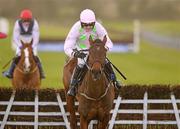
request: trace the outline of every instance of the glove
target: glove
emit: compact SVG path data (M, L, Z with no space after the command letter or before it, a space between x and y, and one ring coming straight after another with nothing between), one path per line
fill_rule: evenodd
M19 49L21 49L24 47L22 45L17 47L19 47Z
M73 55L74 55L74 57L83 59L84 58L86 57L86 54L82 52L78 51L75 51Z

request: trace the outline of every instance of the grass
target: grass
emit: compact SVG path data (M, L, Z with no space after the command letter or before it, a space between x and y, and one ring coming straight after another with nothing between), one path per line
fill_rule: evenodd
M140 52L136 54L132 53L109 53L108 56L111 61L127 76L127 80L125 81L117 74L118 79L124 84L180 84L180 58L179 60L180 55L180 51L175 50L173 49L163 48L150 44L145 41L141 41L140 48ZM45 72L47 76L45 80L42 80L42 88L62 88L62 71L65 60L65 55L63 52L59 53L55 52L39 52L39 55L42 61ZM0 68L10 59L14 56L14 52L11 49L10 39L10 35L6 40L0 40ZM58 27L54 28L54 26L48 25L41 25L42 29L41 37L46 38L46 37L57 38L58 36L63 37L67 34L68 30L63 27ZM0 76L0 86L7 87L11 87L11 83L9 79ZM122 30L125 25L118 25L118 23L111 24L113 29L117 26L118 30ZM110 23L103 23L110 27ZM52 33L47 33L46 30L47 30ZM2 68L0 71L1 72L4 70Z
M63 38L67 36L65 35L67 35L70 28L69 26L61 26L53 24L42 23L41 25L40 23L40 32L42 37L40 38L49 39L65 39Z
M47 23L43 23L41 24L40 22L40 28L41 38L44 39L59 39L64 40L70 29L72 25L66 24L68 25L60 25ZM113 22L114 23L110 22L104 22L102 23L105 28L106 28L108 32L112 32L108 34L112 39L117 40L121 40L126 39L130 37L132 33L133 23L127 22L128 23L123 22L125 23Z
M114 54L110 55L110 59L118 66L119 66L126 75L128 79L128 80L123 83L129 84L133 84L135 83L142 84L176 84L180 83L180 77L179 79L180 74L180 70L179 66L180 64L180 60L178 59L180 56L180 52L171 49L159 48L156 46L149 44L145 42L141 42L141 51L137 54L130 53L128 54Z
M180 20L176 20L178 21L155 21L143 22L143 26L149 30L152 31L165 35L173 36L175 37L179 37L180 35L180 27L178 27L180 23Z

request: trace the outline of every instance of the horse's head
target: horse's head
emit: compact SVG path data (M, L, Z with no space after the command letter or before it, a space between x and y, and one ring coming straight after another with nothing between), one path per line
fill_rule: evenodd
M33 53L32 44L32 39L31 42L23 42L21 39L21 45L22 43L21 50L21 56L20 63L21 61L21 66L20 66L23 72L25 73L29 73L30 72L32 68L32 64L34 63Z
M93 80L97 80L100 79L100 78L102 74L105 63L106 55L107 49L106 51L105 44L107 40L107 38L108 37L104 36L103 40L97 39L93 40L91 36L89 38L90 45L89 54L88 65L90 66L92 74Z

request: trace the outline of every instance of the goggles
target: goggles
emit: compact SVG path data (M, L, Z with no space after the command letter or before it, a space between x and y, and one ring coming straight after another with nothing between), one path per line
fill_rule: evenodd
M86 23L81 22L82 29L84 27L88 27L88 26L93 28L95 24L95 22L87 23Z
M22 22L31 22L32 19L22 19Z

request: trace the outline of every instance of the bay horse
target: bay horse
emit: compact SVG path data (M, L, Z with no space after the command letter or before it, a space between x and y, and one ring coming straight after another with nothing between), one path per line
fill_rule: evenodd
M106 53L107 51L104 46L107 40L106 36L104 36L103 40L97 39L93 40L90 35L89 41L90 45L90 48L88 49L89 55L88 59L86 63L88 69L81 83L78 87L78 92L76 96L77 99L79 103L78 111L80 115L80 129L88 129L88 126L91 120L97 120L98 122L98 129L107 129L110 118L110 110L112 109L114 97L115 95L114 91L114 87L112 83L107 80L104 70L104 68L106 60ZM65 65L64 70L63 83L64 81L65 91L67 92L74 66L75 68L77 61L78 60L72 59L69 63ZM68 109L70 113L70 123L71 129L77 129L77 122L75 114L74 101L75 97L74 99L72 96L66 96L67 103Z
M31 42L25 42L21 41L22 46L21 49L21 55L19 60L13 73L12 84L14 89L39 89L41 83L39 70L36 62L34 58L32 44L32 39Z

